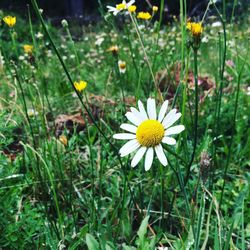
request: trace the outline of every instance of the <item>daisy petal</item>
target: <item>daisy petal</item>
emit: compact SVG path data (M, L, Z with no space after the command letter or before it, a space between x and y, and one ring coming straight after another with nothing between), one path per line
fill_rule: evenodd
M167 159L165 155L161 144L160 144L156 146L155 147L155 151L158 158L162 165L165 166L168 164Z
M143 116L136 108L132 107L130 108L131 112L135 115L134 116L138 118L138 121L139 119L141 123L142 122L145 120Z
M138 104L139 110L141 114L145 120L149 118L148 117L145 109L144 106L140 100L139 99Z
M168 99L166 102L165 100L161 107L158 118L159 123L160 121L161 123L167 111L168 105Z
M173 119L173 116L174 118L177 110L176 109L172 109L166 116L163 120L162 123L162 124L164 127L164 128L168 126L169 122Z
M140 145L136 139L132 140L131 140L127 142L127 143L123 145L119 152L121 156L122 157L123 157L129 154L134 151L139 147L140 147Z
M162 124L164 127L164 129L166 125L167 126L169 122L169 121L175 114L177 110L175 109L174 109L170 110L170 111L163 120L162 123Z
M135 167L137 165L144 155L147 149L146 147L141 147L136 153L133 158L131 164L132 167Z
M129 121L135 125L137 125L137 126L141 123L137 117L131 112L127 112L125 115Z
M110 11L115 11L116 9L116 8L111 6L107 6L109 12Z
M185 131L185 127L182 125L176 125L178 126L174 126L170 128L165 131L165 136L176 134L178 134L182 132L184 129Z
M109 12L116 12L118 10L116 8L111 6L107 6Z
M135 134L125 133L120 133L113 135L114 140L115 139L126 140L135 139L136 137L136 135Z
M167 126L164 126L165 129L169 128L171 126L181 117L181 113L177 113L171 117L168 121L166 125Z
M149 119L156 120L156 107L155 100L150 98L148 98L147 103L147 110L149 118Z
M132 133L136 133L137 129L137 127L133 125L124 123L124 124L121 125L120 128L127 131Z
M147 171L151 168L153 160L154 155L154 151L152 147L148 148L148 149L146 153L145 162L145 171Z
M135 3L135 0L130 0L132 1L129 1L126 5L127 8ZM126 3L126 2L125 1L125 3Z
M163 143L170 145L175 145L176 144L176 140L174 138L168 137L163 137L162 142Z

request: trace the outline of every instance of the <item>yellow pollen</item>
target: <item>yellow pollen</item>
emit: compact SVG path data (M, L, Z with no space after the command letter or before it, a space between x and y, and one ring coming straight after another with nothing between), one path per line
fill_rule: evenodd
M126 9L126 4L122 3L118 4L116 6L117 11L118 10L122 10Z
M155 120L146 120L139 125L136 132L136 137L139 143L143 146L149 147L153 147L161 143L162 140L164 136L164 128L162 124L159 121Z

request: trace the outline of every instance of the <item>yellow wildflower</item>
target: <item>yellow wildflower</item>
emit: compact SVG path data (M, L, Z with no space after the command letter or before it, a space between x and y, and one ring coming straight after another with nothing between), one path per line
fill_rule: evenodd
M67 137L64 135L60 135L59 140L64 146L67 146L68 142Z
M196 37L199 37L203 31L202 23L200 21L199 23L193 22L188 22L186 26L189 31L190 29L191 34Z
M114 55L118 53L118 49L119 50L117 45L114 45L107 49L108 52L112 52Z
M3 20L11 29L16 23L16 17L14 16L5 16L3 19Z
M137 7L134 5L132 5L128 7L128 11L131 13L134 13L136 11Z
M32 54L33 48L33 46L31 45L26 44L24 45L23 46L24 52L27 54Z
M188 21L186 25L186 28L191 31L192 22Z
M153 12L157 12L158 10L158 6L153 6L152 8Z
M139 12L137 16L138 19L148 20L152 17L150 13L148 12Z
M126 8L126 4L125 3L121 3L116 5L116 9L120 11L121 10L127 9Z
M84 90L87 86L87 82L85 81L79 80L81 81L77 82L75 80L74 85L74 86L78 92L80 92Z

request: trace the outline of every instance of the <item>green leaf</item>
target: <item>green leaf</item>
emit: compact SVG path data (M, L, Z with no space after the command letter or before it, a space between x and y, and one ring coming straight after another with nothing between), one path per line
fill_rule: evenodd
M147 231L147 227L149 218L149 216L146 216L143 220L137 233L137 236L138 234L140 240L144 240L143 239Z
M95 238L90 234L86 234L86 243L88 247L89 250L99 250L99 244Z

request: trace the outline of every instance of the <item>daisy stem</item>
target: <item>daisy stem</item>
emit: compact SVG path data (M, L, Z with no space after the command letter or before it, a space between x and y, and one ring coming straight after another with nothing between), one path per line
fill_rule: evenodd
M154 83L155 88L158 94L159 99L163 104L163 98L161 93L157 85L156 81L152 68L151 64L147 55L146 50L141 37L138 27L134 19L134 18L130 12L129 13L130 17L133 24L135 28L135 30L137 34L138 38L142 48L146 62L148 66L150 73Z
M188 181L190 174L192 164L194 160L196 151L197 144L197 140L198 122L198 104L199 100L198 91L198 62L197 57L198 49L197 47L193 47L194 55L194 71L195 89L195 108L194 127L194 139L193 150L190 162L187 169L186 174L184 181L184 185L186 185Z

